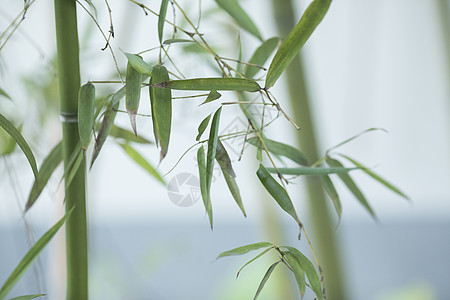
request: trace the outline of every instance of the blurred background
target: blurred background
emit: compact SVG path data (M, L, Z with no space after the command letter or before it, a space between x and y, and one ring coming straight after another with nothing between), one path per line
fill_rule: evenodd
M333 2L326 16L301 52L319 153L366 129L376 127L388 130L370 132L339 149L368 166L397 186L411 198L409 203L361 172L351 173L378 216L376 222L343 186L335 182L344 208L340 223L332 210L345 277L344 282L351 299L389 300L394 299L446 299L450 293L450 188L450 97L449 2L442 0L392 0L372 1L342 0ZM225 144L233 162L247 214L245 219L231 197L219 168L215 171L212 192L215 231L210 230L203 206L197 195L188 206L173 203L167 188L135 164L111 138L88 175L90 246L90 299L251 299L266 269L277 257L270 255L249 265L236 280L235 273L252 255L214 260L220 252L242 245L265 240L297 247L312 257L305 240L297 241L298 228L263 190L255 175L257 168L254 149L249 147L239 162L241 146L231 139ZM0 52L0 85L14 101L0 98L0 111L16 124L32 147L39 164L60 138L55 60L55 44L52 2L35 0L18 29ZM23 217L23 209L34 178L23 153L17 150L0 158L0 282L4 282L30 246L63 214L62 171L60 167L33 208ZM125 70L126 58L121 51L135 53L158 46L156 16L145 16L143 9L129 1L110 1L116 37L111 42L120 69ZM198 124L221 103L198 106L204 99L175 100L169 155L159 165L159 153L154 144L136 147L161 174L166 174L195 140ZM242 45L242 58L247 61L261 42L238 28L230 17L211 0L200 2L202 8L200 32L222 57L238 58L238 34ZM10 294L14 296L45 292L47 299L64 299L64 237L61 231ZM79 8L82 82L90 80L118 80L109 50L102 51L105 41L88 15ZM218 76L199 50L185 44L173 44L170 49L174 62L187 77ZM271 1L241 0L241 4L257 25L265 39L279 35ZM274 272L259 299L298 299L294 278L281 268ZM164 177L177 194L186 195L190 187L171 180L197 176L195 149L187 153L176 167ZM304 183L301 177L287 187L299 215L309 232L312 225ZM247 123L237 106L224 106L220 128L222 134L246 129ZM279 117L269 129L268 137L295 146L298 133L286 119ZM148 96L143 89L137 132L153 141ZM0 9L0 31L4 31L23 8L23 2L7 1ZM292 114L283 76L272 90L287 114ZM104 1L92 1L97 8L98 23L106 33L109 28L109 18ZM199 18L199 1L180 1L188 16L197 22ZM97 92L105 96L121 87L116 84L97 84ZM293 1L297 21L310 1ZM118 112L117 123L130 130L128 115ZM146 61L157 63L157 50L143 55ZM180 12L176 11L175 22L183 27L188 25ZM160 1L142 1L157 12ZM232 94L223 93L222 101L234 101ZM268 109L266 118L274 118L278 111ZM166 26L166 38L171 38L172 28ZM175 19L169 5L168 18ZM307 293L306 299L313 299L312 293Z

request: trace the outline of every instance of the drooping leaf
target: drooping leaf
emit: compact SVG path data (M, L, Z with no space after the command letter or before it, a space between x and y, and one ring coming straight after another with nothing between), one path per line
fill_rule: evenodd
M194 78L194 79L163 81L158 84L151 82L155 87L171 89L180 90L208 91L215 90L222 90L241 91L256 92L260 90L261 88L257 82L253 80L244 78Z
M109 135L110 136L117 139L121 139L127 141L127 142L131 142L143 144L149 144L153 143L149 140L140 136L135 136L134 133L128 130L115 125L113 125L110 130Z
M281 261L277 261L270 266L266 272L257 290L253 299L254 300L256 300L264 287L266 283L270 277L275 268Z
M343 173L338 173L338 176L351 192L357 199L366 209L372 216L372 217L376 218L375 214L373 210L363 194L356 184L350 176L349 174ZM327 157L326 160L327 164L331 167L337 168L343 168L343 166L338 160Z
M166 184L162 177L161 176L158 172L145 158L132 147L130 145L121 143L122 144L119 144L129 157L145 170L152 176L156 179L163 184Z
M160 160L162 160L167 154L170 137L172 112L172 101L171 90L151 86L163 82L167 82L169 79L168 70L163 66L157 65L152 68L153 75L150 80L149 92L150 96L152 112L153 128L156 144L161 147L161 153Z
M338 194L335 188L333 183L328 175L322 175L318 178L320 178L322 186L328 195L332 200L334 206L339 219L340 220L341 219L342 211L342 207L340 199Z
M246 217L246 213L243 204L238 185L235 179L236 175L232 167L231 160L223 145L219 139L218 141L216 152L216 159L221 169L228 187L235 201L241 210L244 216Z
M200 104L202 105L218 99L221 97L221 94L216 91L217 90L212 90L208 95L205 101Z
M25 213L32 206L40 195L42 191L48 182L49 179L55 170L62 161L63 160L62 145L62 141L55 146L44 160L39 170L37 180L35 180L31 189L25 209ZM37 184L39 181L39 185Z
M0 125L16 142L22 150L26 157L32 169L35 179L38 177L38 170L35 158L32 151L20 132L1 114L0 115Z
M263 138L264 143L268 151L276 155L283 156L288 158L297 163L301 165L309 165L306 156L298 149L286 144L278 142L265 138ZM261 143L258 137L254 137L247 140L248 143L253 145L259 148L263 148L262 147Z
M196 141L199 141L202 135L206 129L208 125L209 121L211 117L211 114L210 114L204 119L203 119L198 128L198 133L196 139Z
M273 247L273 244L268 242L257 242L259 243L255 243L243 246L238 247L221 253L217 258L217 259L228 256L241 255L245 254L251 251L257 250L263 248L269 247Z
M395 193L408 200L410 200L410 198L399 189L392 184L381 177L377 174L372 171L371 170L352 158L348 156L342 154L340 155L348 160L363 171L368 175Z
M190 43L194 42L193 40L183 39L168 39L163 42L164 45L174 44L172 43L187 43L192 42Z
M290 252L286 252L284 257L287 262L291 268L297 283L299 289L300 295L300 299L302 299L305 293L306 288L305 279L305 273L301 267L299 262L297 258Z
M89 82L80 87L78 98L78 128L82 150L86 150L89 144L92 131L93 131L94 121L95 99L95 86Z
M137 137L136 121L136 117L138 110L140 101L142 78L142 74L132 67L132 66L129 62L127 65L127 70L126 81L127 79L126 88L126 109L128 113L133 130Z
M0 130L0 156L7 155L13 153L16 147L17 143L14 138L11 137L6 131ZM22 131L22 124L16 129L20 132Z
M248 62L255 65L262 66L264 65L270 56L276 48L280 42L280 38L274 37L265 41L257 48ZM261 69L261 68L255 66L247 65L244 69L244 73L245 77L249 78L253 78Z
M32 264L39 255L43 249L57 232L71 214L72 210L71 210L61 219L40 238L32 247L26 254L11 274L3 285L0 290L0 299L4 299L13 287L17 282L23 275Z
M5 90L0 87L0 95L7 98L8 99L12 101L12 99L5 91Z
M212 230L213 228L213 219L212 204L210 200L207 195L208 194L207 189L206 180L207 182L206 167L206 161L204 149L203 145L201 145L197 152L197 158L199 173L200 188L203 202L205 207L206 212L207 212L211 228Z
M161 3L159 15L158 20L158 32L159 42L162 43L163 31L165 21L167 12L167 8L169 1L170 0L162 0Z
M216 152L218 140L218 132L219 130L220 116L222 108L221 106L215 113L212 120L209 137L208 142L208 146L206 164L206 181L207 203L209 204L211 200L210 194L213 175L215 158L216 156Z
M290 175L317 175L340 174L344 174L349 173L349 172L354 170L358 170L360 168L355 168L333 167L297 167L295 168L278 168L278 170L281 174ZM273 168L268 168L267 170L272 173L277 173L277 170Z
M242 28L256 37L260 40L262 40L262 37L258 29L254 23L248 15L242 8L237 0L216 0L216 3L230 15L237 23Z
M150 66L143 60L141 56L129 53L124 53L127 58L128 62L134 69L140 73L149 76L153 75L152 74L152 70ZM145 81L145 78L141 79Z
M299 226L301 231L302 225L300 221L290 198L288 194L284 188L272 177L264 166L261 163L257 172L257 176L265 188L269 193L276 201L283 210L293 217Z
M27 295L16 297L9 299L10 300L29 300L34 299L38 297L45 296L45 294L36 294L32 295Z
M309 6L298 23L289 34L286 39L285 39L276 53L271 63L266 78L265 86L267 90L272 87L283 72L297 55L312 33L322 20L326 13L331 3L331 0L314 0Z
M311 288L316 295L319 300L324 300L321 284L319 277L313 265L309 259L301 253L298 249L288 246L284 246L297 260L299 264L301 269L305 272L307 278L310 284Z
M248 265L254 261L261 257L272 249L274 248L272 247L266 249L250 260L245 263L238 271L236 275L236 279L237 278L242 270Z

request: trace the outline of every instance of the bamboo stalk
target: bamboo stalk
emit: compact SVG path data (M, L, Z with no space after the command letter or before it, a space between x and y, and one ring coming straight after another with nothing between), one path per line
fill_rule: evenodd
M64 164L67 166L70 156L79 142L77 119L78 101L78 91L80 86L79 53L77 26L76 4L75 0L55 0L55 16L58 59L58 71L60 102L60 111L62 119ZM88 298L87 248L86 208L85 197L85 158L72 181L65 191L66 212L75 206L70 218L66 222L67 283L67 300L84 300Z
M325 285L327 300L340 299L347 299L345 291L342 266L333 223L323 190L319 181L318 177L308 176L306 179L306 184L311 218L320 261L323 268L325 279ZM304 73L304 69L300 56L297 56L286 70L286 76L294 120L302 129L297 136L299 144L302 150L311 161L315 161L319 158L313 118L311 114L310 104ZM274 15L280 36L285 37L290 32L297 22L293 13L294 9L291 0L272 0Z
M446 56L447 64L447 79L450 79L450 5L448 0L437 0L437 8L439 12L439 16L442 30L442 37L444 44Z

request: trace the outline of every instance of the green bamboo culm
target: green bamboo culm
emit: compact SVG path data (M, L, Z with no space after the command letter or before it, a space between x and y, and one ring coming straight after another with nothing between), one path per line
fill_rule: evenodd
M324 270L326 295L328 300L332 300L347 299L344 283L341 258L339 254L339 250L335 234L335 225L332 221L332 219L319 178L316 176L307 176L306 178L310 212L313 228L315 235L315 243L319 257L320 262ZM310 161L316 161L318 157L317 141L316 141L314 124L311 113L309 97L308 97L303 65L299 55L297 55L286 70L285 74L287 81L293 115L294 120L300 125L302 129L297 136L299 145ZM291 0L273 0L272 2L274 15L279 32L282 37L286 37L288 33L292 30L297 22L293 14L294 10Z
M63 124L63 149L64 163L67 168L71 154L79 143L79 137L77 121L78 99L78 93L80 86L79 53L77 26L76 0L55 0L55 15L57 50L58 73L60 100L60 107ZM66 213L74 206L71 216L66 223L67 282L67 300L83 300L88 299L87 242L85 189L85 157L69 186L65 189L65 197Z

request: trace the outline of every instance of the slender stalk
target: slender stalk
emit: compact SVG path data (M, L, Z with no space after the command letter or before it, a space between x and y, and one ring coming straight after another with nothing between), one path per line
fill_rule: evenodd
M306 176L310 211L320 261L324 271L327 300L340 299L347 299L344 287L342 267L332 220L328 206L321 186L318 177ZM286 70L286 76L293 114L294 119L302 128L298 135L298 142L309 159L315 161L319 158L315 133L314 123L312 118L309 99L304 74L304 69L299 55L297 56ZM281 36L287 36L290 30L294 27L298 20L295 20L293 13L294 9L291 0L273 0L274 16Z
M76 4L75 0L55 0L55 16L58 59L58 72L60 99L60 107L63 124L63 148L65 166L67 166L71 154L79 142L78 128L77 124L78 92L80 86L79 53L77 26ZM85 195L85 158L72 181L65 191L66 212L75 206L70 218L66 221L67 277L67 300L84 300L88 298L87 248L86 210Z
M437 8L439 12L440 21L442 30L442 36L444 43L445 50L447 63L447 79L450 79L450 4L448 0L436 0L437 2Z

